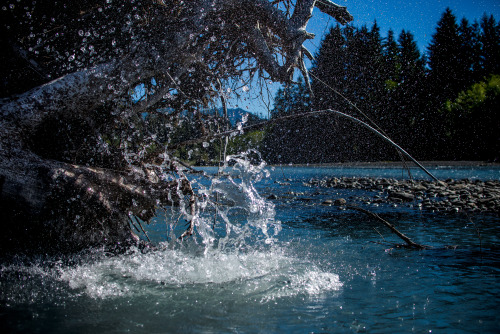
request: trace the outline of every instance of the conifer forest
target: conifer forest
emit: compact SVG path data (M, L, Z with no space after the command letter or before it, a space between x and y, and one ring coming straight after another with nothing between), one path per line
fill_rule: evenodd
M312 95L304 80L298 79L299 84L287 86L277 92L270 119L317 110L333 109L352 115L367 122L375 124L391 138L420 160L475 160L498 161L500 149L500 25L493 16L485 15L472 23L465 19L460 20L447 8L439 20L430 44L426 50L420 50L411 32L404 30L399 33L389 30L384 38L376 22L370 27L334 26L323 39L310 71ZM305 118L286 120L268 128L261 144L261 149L269 161L276 163L323 163L336 162L398 160L397 151L365 129L353 126L352 122L332 114L326 113Z

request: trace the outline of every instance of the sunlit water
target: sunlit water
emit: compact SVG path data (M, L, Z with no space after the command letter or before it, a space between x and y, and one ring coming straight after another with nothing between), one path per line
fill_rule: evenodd
M0 320L8 332L59 333L99 332L114 333L250 333L254 332L319 333L355 332L386 333L406 332L463 333L495 333L500 327L500 229L498 217L489 215L438 215L421 212L414 208L382 205L373 209L416 241L435 248L422 251L396 249L391 246L400 241L376 222L358 212L344 211L336 207L320 205L324 199L369 197L369 192L308 187L303 183L312 177L347 176L402 177L401 169L353 168L300 168L292 167L250 170L240 165L238 170L227 169L233 176L211 185L199 176L200 194L217 191L228 204L218 211L215 230L208 228L216 210L207 201L197 224L197 236L180 243L173 237L185 228L184 223L169 225L180 213L169 208L148 227L149 236L159 249L149 251L132 249L126 254L114 255L94 250L76 256L17 258L2 262L0 274ZM484 168L446 169L431 170L441 178L460 178L499 179L500 170ZM217 169L207 168L206 172L215 174ZM272 193L277 199L265 200Z

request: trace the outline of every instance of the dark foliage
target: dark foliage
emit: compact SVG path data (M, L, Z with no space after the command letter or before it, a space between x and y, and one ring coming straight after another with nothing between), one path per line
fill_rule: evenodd
M368 122L377 124L392 139L406 149L418 159L424 160L493 160L498 159L498 111L497 91L498 77L487 79L493 74L500 74L500 26L492 16L483 16L479 24L476 20L473 24L464 18L459 25L452 11L448 7L439 21L426 55L420 52L412 34L404 29L396 39L393 31L389 31L386 38L382 39L376 23L369 29L365 26L359 28L334 26L324 38L311 70L314 99L305 93L305 87L299 83L299 88L280 90L277 94L273 117L313 110L332 109L347 113ZM349 122L332 116L323 116L319 119L310 117L281 123L269 130L265 142L268 146L263 148L272 162L286 163L329 162L375 160L393 160L398 158L395 151L375 137Z

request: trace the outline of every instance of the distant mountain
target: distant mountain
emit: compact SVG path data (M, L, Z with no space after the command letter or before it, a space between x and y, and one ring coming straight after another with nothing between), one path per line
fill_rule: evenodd
M251 125L265 120L261 118L254 114L244 110L245 109L239 108L232 108L228 109L228 118L232 127L236 126L238 122L242 122L245 117L247 118L245 125ZM219 108L219 115L223 117L224 115L223 108Z

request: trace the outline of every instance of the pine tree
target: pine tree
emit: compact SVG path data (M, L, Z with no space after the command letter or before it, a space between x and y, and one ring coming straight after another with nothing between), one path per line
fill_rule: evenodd
M441 17L437 25L436 32L433 36L430 44L428 48L428 65L430 69L426 84L428 100L427 114L424 119L426 126L424 132L425 141L421 144L426 148L426 159L448 159L452 160L454 156L449 138L446 135L445 122L446 124L445 115L439 111L447 100L454 98L463 88L459 68L461 66L460 59L461 38L459 34L456 18L449 7L447 8Z
M431 43L428 49L428 64L430 68L429 85L433 93L434 101L434 106L438 108L447 100L454 97L463 89L458 70L460 66L460 51L461 41L455 16L448 7L443 14L438 24L435 35L434 33Z
M376 21L375 21L369 33L369 37L368 41L367 50L368 55L367 59L369 76L368 76L366 92L366 99L369 105L365 105L365 110L369 112L378 119L380 119L382 111L382 107L384 98L386 75L384 71L383 53L382 38L380 34L380 29Z
M403 145L409 149L418 146L423 126L420 119L425 118L423 102L425 100L424 96L425 74L425 62L421 55L413 35L408 31L402 30L398 39L398 52L399 78L396 97L398 103L397 110L394 114L394 118L398 127L398 135L396 139Z
M333 108L331 109L341 110L344 103L337 95L333 94L329 86L337 90L343 90L345 79L345 60L346 42L344 38L342 29L338 25L331 28L329 32L323 40L314 60L311 72L313 76L312 85L315 97L315 108L320 109Z
M460 82L460 86L463 88L467 87L480 78L479 74L480 72L480 58L479 60L480 51L478 24L470 25L469 21L464 17L459 24L458 31L460 38L460 51L458 55L458 59L460 64L456 69L458 73L457 78Z
M398 79L398 45L395 39L394 32L391 28L388 32L387 38L385 40L382 44L383 66L383 70L384 76L386 80L386 89L394 88L395 84Z
M492 14L489 17L485 14L482 18L480 23L481 29L481 34L482 52L481 56L482 66L482 75L487 76L491 74L500 74L500 24L498 24Z

